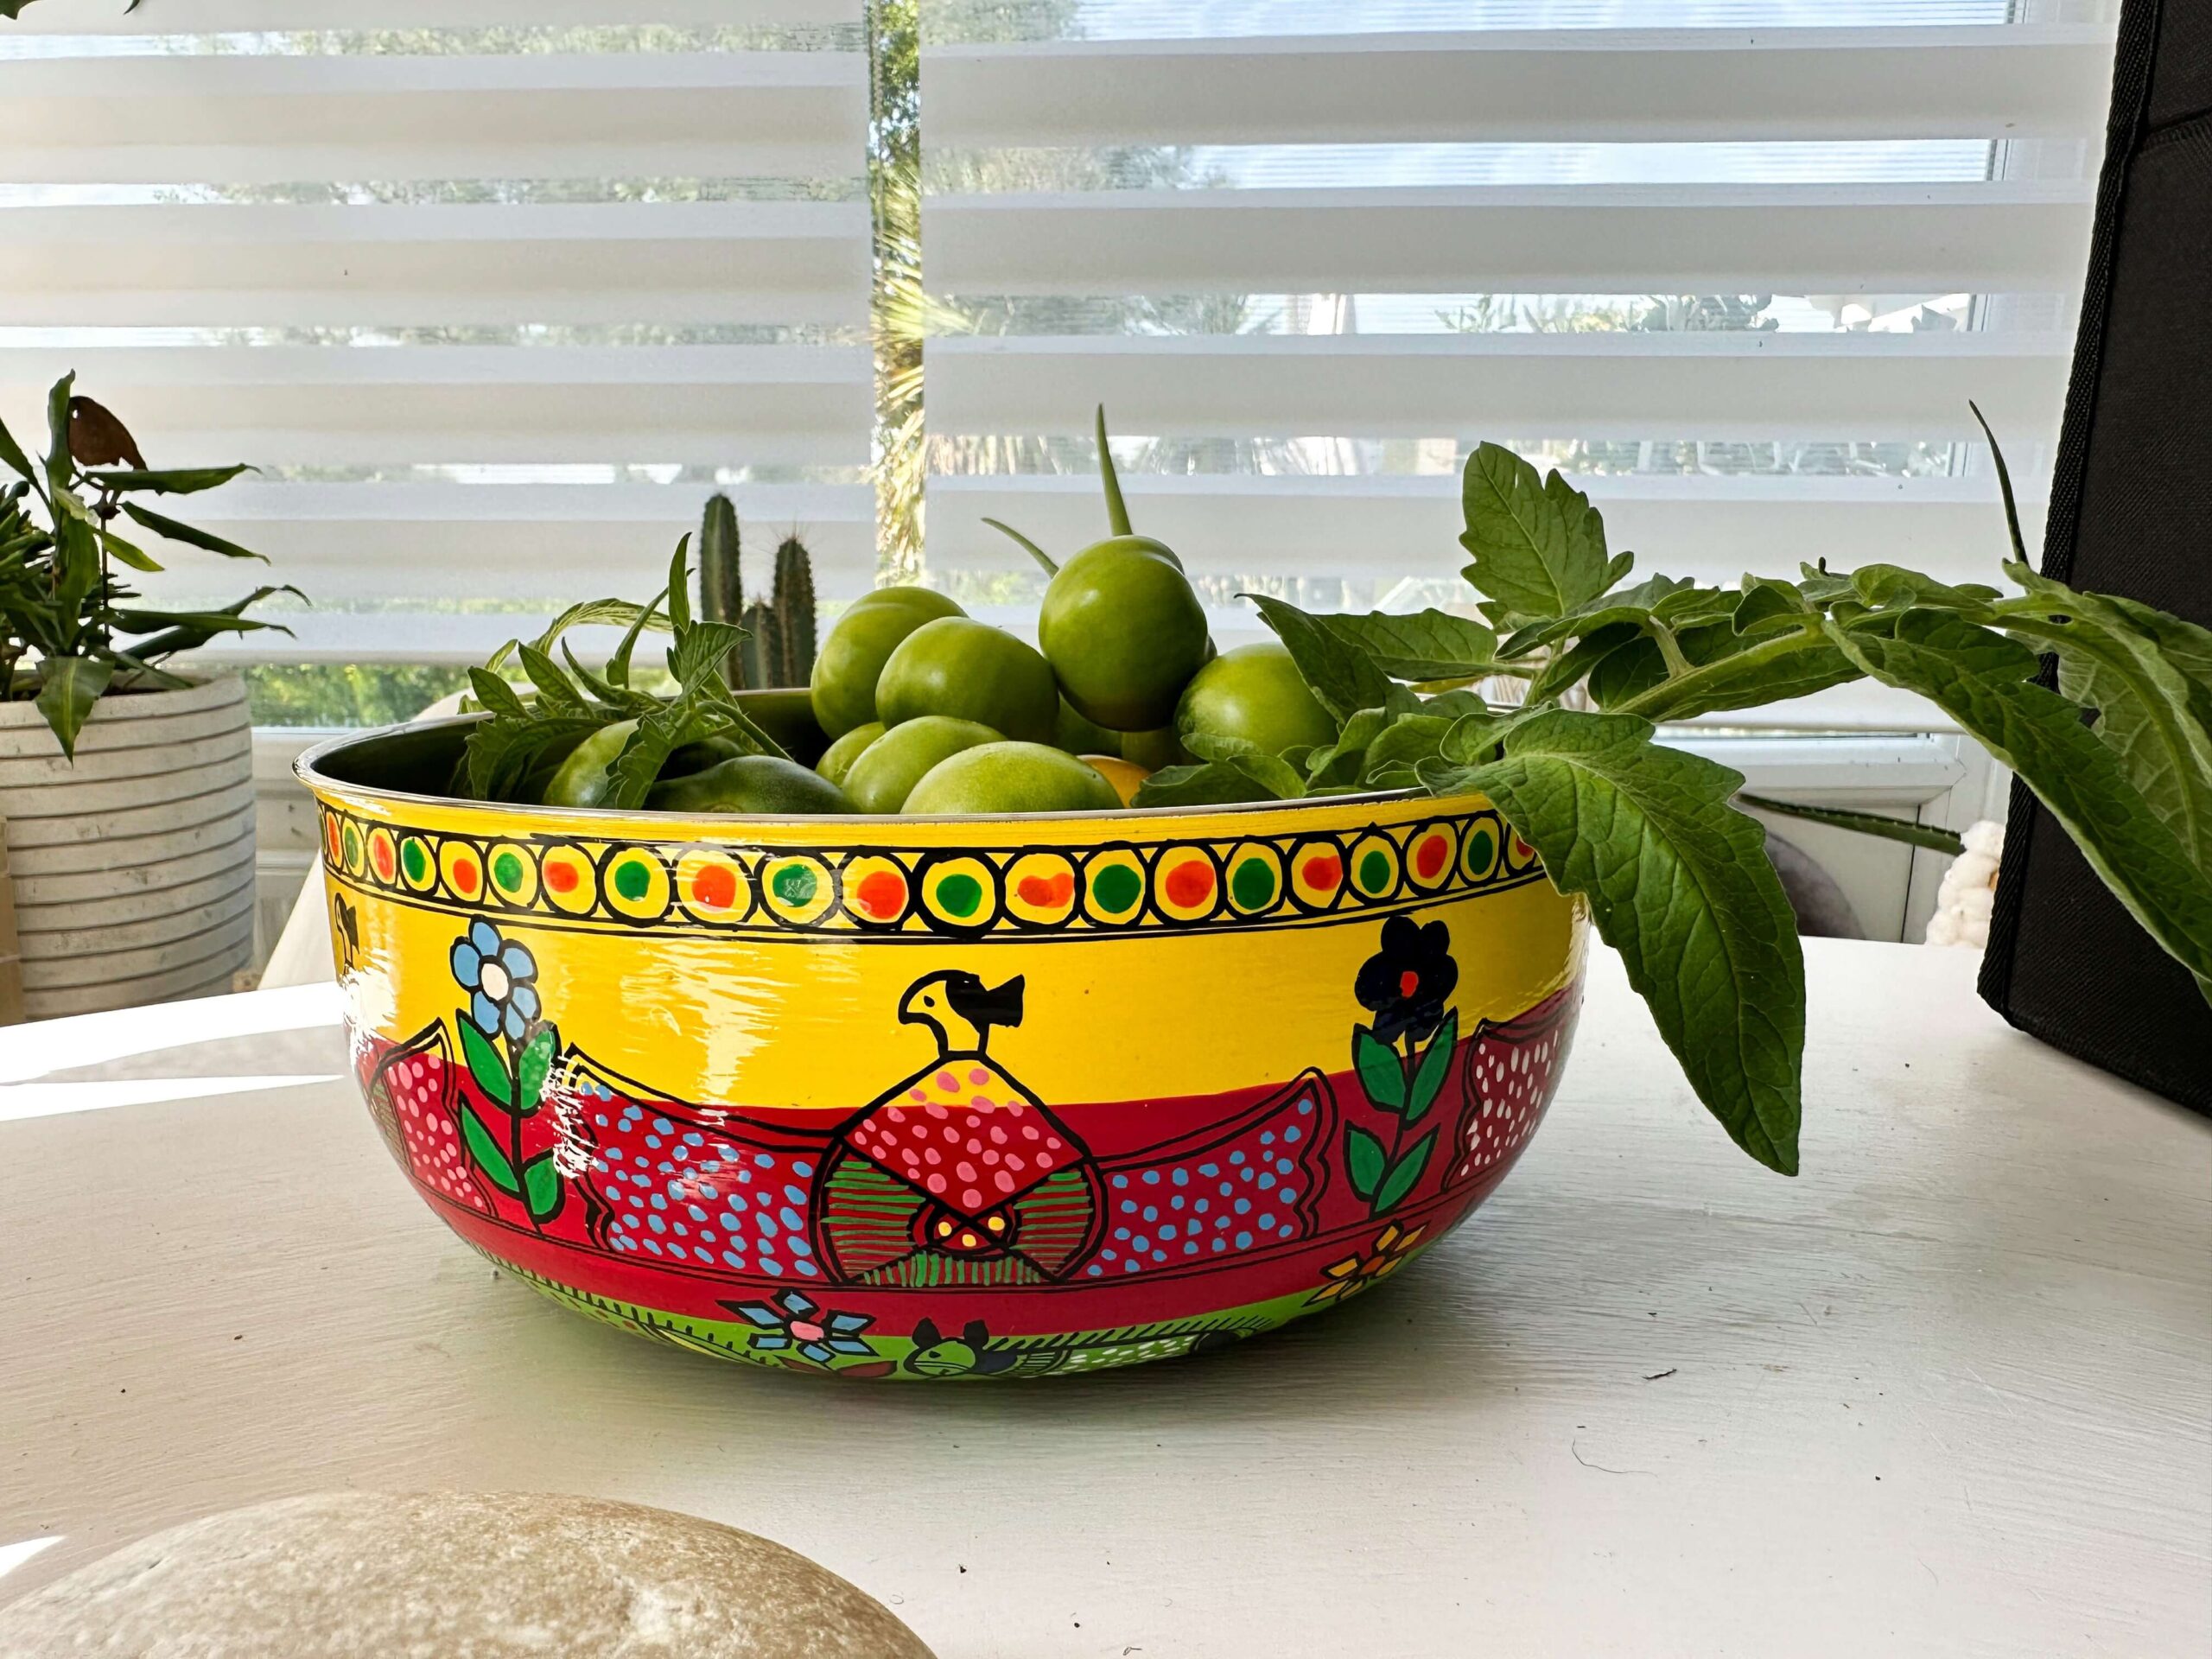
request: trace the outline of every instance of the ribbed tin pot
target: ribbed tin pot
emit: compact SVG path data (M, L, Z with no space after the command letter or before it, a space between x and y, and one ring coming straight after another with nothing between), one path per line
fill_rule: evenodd
M73 765L32 702L0 702L0 817L4 818L27 1016L36 1020L224 992L251 957L254 906L255 810L250 711L244 682L227 676L175 690L102 697L79 734Z

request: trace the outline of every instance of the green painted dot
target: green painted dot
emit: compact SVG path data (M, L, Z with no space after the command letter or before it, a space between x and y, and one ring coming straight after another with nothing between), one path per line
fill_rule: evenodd
M1092 896L1098 907L1109 912L1118 912L1130 908L1137 902L1142 889L1141 878L1136 871L1125 865L1109 865L1096 874L1091 881Z
M1357 867L1357 880L1363 891L1371 895L1380 894L1389 887L1392 875L1390 861L1385 854L1378 850L1371 850L1363 856Z
M634 902L643 900L651 885L651 873L643 859L629 859L616 864L612 874L612 885L619 897Z
M965 918L973 915L981 905L983 896L982 885L975 877L963 874L948 876L939 882L936 890L937 899L941 908L953 916Z
M1494 841L1487 830L1478 830L1470 836L1465 855L1466 868L1478 874L1486 872L1491 864L1494 854Z
M513 851L501 852L492 862L492 874L495 884L504 890L513 890L520 887L524 879L524 868L520 856ZM641 895L645 887L645 874L640 870L638 879L638 892L632 893L624 889L625 896L634 899ZM635 867L624 866L625 871ZM618 887L622 877L618 874Z
M793 906L802 906L810 902L817 893L817 880L814 871L804 864L792 863L780 867L771 877L771 886L777 897L784 902Z
M1230 884L1232 896L1238 906L1248 911L1262 908L1272 901L1276 893L1276 880L1274 871L1263 858L1253 857L1239 862L1231 871Z
M410 838L403 843L401 855L404 870L409 881L418 883L427 880L429 868L429 855L422 841Z
M349 865L359 861L361 855L361 843L357 831L349 824L344 833L343 843L345 861Z

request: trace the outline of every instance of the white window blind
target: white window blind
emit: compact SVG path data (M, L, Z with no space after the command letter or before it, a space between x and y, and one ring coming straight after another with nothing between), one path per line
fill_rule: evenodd
M1473 442L1490 438L1574 476L1644 569L1730 582L1747 568L1790 574L1800 559L1905 562L1955 579L1991 574L2005 551L1993 474L1967 404L1980 402L2024 480L2044 476L2060 419L2109 76L2112 22L2105 8L1980 0L1722 0L1718 3L1402 0L1179 4L1165 0L922 0L923 262L945 314L926 353L931 568L987 598L1025 591L1024 556L980 522L1002 518L1063 553L1103 531L1087 432L1094 403L1107 403L1133 513L1204 575L1224 636L1253 627L1235 592L1259 588L1325 610L1461 601L1458 471Z
M286 618L300 637L252 636L244 652L276 661L466 661L579 596L650 594L711 489L730 488L758 550L748 575L764 584L772 541L795 528L812 552L824 596L858 592L874 581L866 150L868 77L861 0L39 0L0 31L0 404L19 427L63 370L129 422L154 466L249 460L264 470L190 504L187 518L268 554L318 607ZM181 550L149 590L168 600L233 597L243 568Z

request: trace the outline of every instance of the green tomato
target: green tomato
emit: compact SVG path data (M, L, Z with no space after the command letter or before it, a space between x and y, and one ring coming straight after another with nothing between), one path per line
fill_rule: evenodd
M809 686L814 716L825 735L833 739L877 718L877 686L886 664L906 638L932 620L963 617L961 607L946 596L915 587L880 588L855 602L836 622L818 649Z
M1171 725L1152 730L1122 733L1116 750L1124 759L1150 772L1187 762L1190 757L1183 748L1175 728Z
M1060 702L1053 734L1053 746L1072 754L1119 753L1122 736L1090 721L1074 709L1063 697Z
M1273 755L1293 747L1334 744L1338 734L1336 723L1306 686L1287 650L1277 641L1246 645L1222 654L1199 670L1183 694L1176 713L1176 733L1187 747L1194 736L1242 741Z
M943 715L980 722L1009 737L1038 743L1050 742L1057 720L1058 695L1051 664L1032 647L1006 631L967 618L943 618L925 623L902 639L886 663L876 689L876 715L891 727L925 715Z
M1039 743L1001 741L969 748L938 764L913 787L902 810L906 816L976 814L1007 815L1046 812L1113 811L1122 804L1113 785L1095 768L1057 748Z
M1123 731L1154 729L1171 719L1183 689L1204 661L1209 635L1205 614L1186 576L1159 543L1135 536L1116 536L1088 547L1065 563L1047 587L1039 619L1039 639L1068 702L1083 715L1109 728Z
M543 804L558 807L594 807L603 804L609 785L608 771L639 725L635 719L615 722L591 734L570 752L544 789Z
M655 784L645 802L649 810L702 815L738 814L799 816L851 813L853 804L835 784L794 761L774 756L750 753L727 760L698 772Z
M843 780L846 793L860 813L888 815L899 812L916 784L936 766L962 751L1002 740L1000 732L975 721L942 716L922 716L886 731L851 763Z
M680 746L670 753L660 771L659 779L663 780L685 776L744 754L747 751L728 736L717 736Z
M816 766L816 771L832 784L842 786L855 761L887 729L880 721L871 721L848 732L830 744Z

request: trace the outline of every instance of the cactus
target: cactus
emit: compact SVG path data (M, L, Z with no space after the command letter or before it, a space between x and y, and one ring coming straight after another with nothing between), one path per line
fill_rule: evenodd
M778 623L781 674L778 684L803 687L810 683L816 652L817 638L814 587L809 553L795 534L784 539L777 552L773 589L771 601Z
M744 608L741 562L740 526L732 502L719 492L707 499L698 540L699 570L697 612L702 620L735 623ZM724 678L734 688L744 686L740 653L734 651L724 663Z
M737 675L731 683L741 689L761 689L783 684L781 626L776 613L767 603L757 601L745 607L739 622L747 633L734 654L737 659Z

